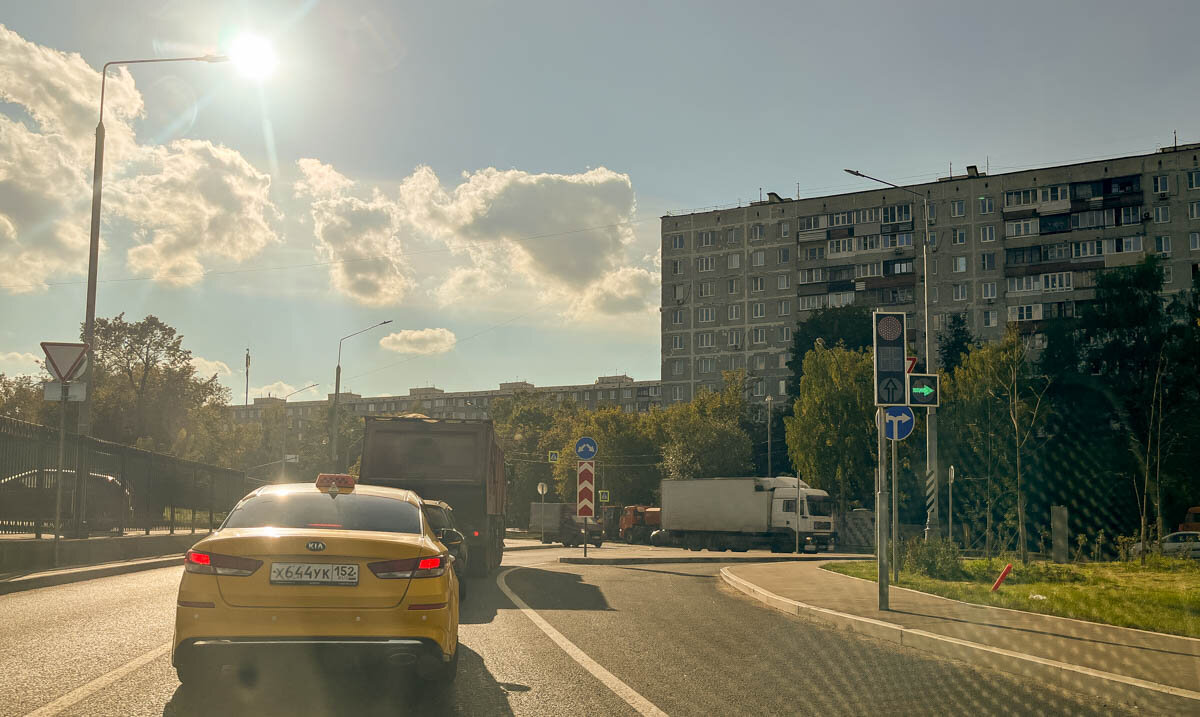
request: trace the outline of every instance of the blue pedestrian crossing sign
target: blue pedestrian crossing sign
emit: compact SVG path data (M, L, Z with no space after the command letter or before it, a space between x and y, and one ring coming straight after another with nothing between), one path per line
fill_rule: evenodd
M885 434L886 438L897 441L906 439L913 431L915 423L915 417L911 408L904 406L886 408L885 417Z
M593 438L587 437L581 437L577 442L575 446L575 453L580 460L590 460L594 458L598 451L598 444Z

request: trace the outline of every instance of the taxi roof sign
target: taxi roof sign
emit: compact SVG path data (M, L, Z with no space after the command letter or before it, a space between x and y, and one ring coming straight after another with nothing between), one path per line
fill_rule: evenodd
M356 484L356 480L354 476L347 474L342 474L320 473L316 480L316 485L317 489L334 495L342 493L348 493L352 492Z

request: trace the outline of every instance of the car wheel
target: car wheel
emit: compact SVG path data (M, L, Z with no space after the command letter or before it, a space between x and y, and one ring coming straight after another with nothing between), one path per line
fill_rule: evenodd
M599 548L602 546L602 541L597 541L593 543L594 547Z

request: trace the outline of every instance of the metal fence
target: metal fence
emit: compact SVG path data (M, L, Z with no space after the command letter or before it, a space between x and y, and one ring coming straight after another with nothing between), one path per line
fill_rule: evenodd
M65 535L81 537L96 533L122 534L132 531L143 532L212 529L249 489L243 472L199 463L84 436L66 434L62 477L62 518ZM0 416L0 534L52 535L59 476L57 464L58 429Z

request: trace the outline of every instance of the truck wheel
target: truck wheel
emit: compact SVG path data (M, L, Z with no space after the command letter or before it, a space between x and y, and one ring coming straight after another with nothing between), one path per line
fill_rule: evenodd
M602 541L596 541L592 543L594 547L599 548L602 546Z
M637 541L634 534L632 530L627 531L624 537L625 542L630 545L635 544Z
M480 578L485 577L490 573L491 556L492 550L490 546L485 546L481 555L471 556L475 558L468 561L466 573L470 576Z

